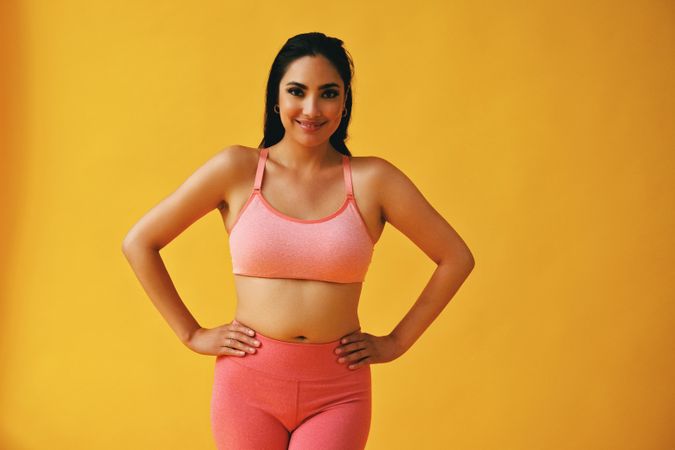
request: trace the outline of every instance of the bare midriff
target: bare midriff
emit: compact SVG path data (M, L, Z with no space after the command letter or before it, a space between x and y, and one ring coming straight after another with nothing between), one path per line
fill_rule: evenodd
M235 320L265 336L275 339L290 342L319 343L332 342L359 329L358 305L363 283L333 283L314 280L284 279L255 277L235 274L234 278L237 297Z

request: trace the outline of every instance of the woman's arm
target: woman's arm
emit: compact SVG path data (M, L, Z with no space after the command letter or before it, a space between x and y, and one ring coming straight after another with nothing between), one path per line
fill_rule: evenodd
M391 333L398 343L400 354L404 354L424 332L446 306L473 269L475 262L472 254L462 239L443 217L433 208L409 178L391 163L377 156L377 183L383 217L421 249L437 266L429 281L412 307Z
M218 152L199 168L172 193L143 216L129 231L123 241L122 250L145 291L157 309L184 344L188 342L193 332L200 327L179 296L159 253L162 248L198 219L214 209L222 207L231 173L236 169L233 162L234 152L231 146Z

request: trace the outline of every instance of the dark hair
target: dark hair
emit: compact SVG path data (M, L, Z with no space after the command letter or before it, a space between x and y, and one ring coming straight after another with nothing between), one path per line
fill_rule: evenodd
M268 147L277 143L283 138L285 131L279 115L275 113L273 109L278 100L279 92L279 85L290 64L299 58L306 56L315 56L320 55L326 57L336 69L343 81L346 95L345 106L347 113L342 119L338 128L330 138L330 142L337 151L351 157L351 153L345 144L347 137L347 129L351 117L352 101L352 94L351 83L353 76L354 68L351 56L343 46L343 41L334 37L329 37L319 32L312 32L297 35L288 39L275 58L272 64L267 82L264 121L264 136L258 148Z

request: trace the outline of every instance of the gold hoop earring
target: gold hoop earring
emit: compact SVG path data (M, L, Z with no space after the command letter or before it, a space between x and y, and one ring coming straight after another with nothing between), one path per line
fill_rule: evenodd
M347 117L347 114L348 112L346 108L343 110L343 112L342 116L345 117Z
M273 108L274 112L278 114L280 113L279 106L278 104L275 104Z

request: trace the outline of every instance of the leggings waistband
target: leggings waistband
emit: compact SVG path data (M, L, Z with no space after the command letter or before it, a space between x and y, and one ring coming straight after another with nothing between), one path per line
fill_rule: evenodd
M340 346L340 338L330 342L322 343L311 343L289 342L271 338L256 331L255 337L262 344L256 348L256 353L246 355L242 357L238 356L227 356L241 365L263 372L271 376L291 379L304 380L327 378L342 376L367 368L367 364L356 369L349 369L347 363L340 363L336 361L341 355L335 354L335 349ZM247 326L234 319L233 323Z

